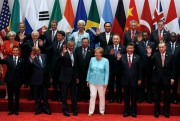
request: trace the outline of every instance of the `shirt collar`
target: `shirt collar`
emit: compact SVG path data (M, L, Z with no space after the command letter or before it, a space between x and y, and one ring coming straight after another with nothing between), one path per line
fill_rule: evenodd
M13 60L14 58L18 59L18 56L14 56L13 54Z

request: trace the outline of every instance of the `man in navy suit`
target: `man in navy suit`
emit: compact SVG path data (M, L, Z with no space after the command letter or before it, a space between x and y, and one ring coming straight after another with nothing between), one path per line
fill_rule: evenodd
M96 43L100 42L98 43L100 43L100 48L101 46L104 50L106 47L106 46L111 45L113 45L112 37L114 34L112 31L111 33L112 25L110 22L105 22L104 25L105 32L102 32L101 34L100 29L97 29L96 33L95 42Z
M41 54L40 51L40 49L36 47L33 47L32 50L31 55L29 61L29 65L31 68L32 73L31 74L31 84L32 84L34 88L35 104L35 115L37 115L41 113L42 110L45 114L51 115L51 113L49 109L48 100L48 89L50 81L49 70L48 62L47 57L45 54ZM43 100L43 104L42 102Z
M7 66L7 71L5 77L5 81L7 85L8 97L8 108L9 112L8 115L12 115L14 113L15 115L19 115L19 103L20 93L20 89L22 82L23 77L24 61L23 59L19 57L20 48L18 46L14 46L13 49L13 55L11 56L6 57L8 58L1 60L0 58L0 63L2 64L6 64ZM14 99L13 98L15 95L15 104L13 104Z
M113 41L113 45L109 45L105 50L105 52L104 57L105 57L109 60L110 68L110 75L108 88L109 92L108 90L109 96L109 103L112 103L116 101L116 102L120 103L122 100L122 93L121 78L120 80L121 76L121 69L118 68L117 59L117 53L124 54L126 53L126 49L125 46L121 45L120 44L120 36L116 34L114 34L112 39ZM116 83L116 96L114 90L114 86Z
M140 56L139 56L135 54L134 53L135 48L133 43L129 43L126 48L127 54L121 55L119 52L117 55L117 60L119 60L119 67L121 70L122 77L121 75L123 90L124 88L124 112L123 117L126 117L130 115L135 118L137 117L137 98L136 100L137 94L137 88L141 83L141 69L140 60Z

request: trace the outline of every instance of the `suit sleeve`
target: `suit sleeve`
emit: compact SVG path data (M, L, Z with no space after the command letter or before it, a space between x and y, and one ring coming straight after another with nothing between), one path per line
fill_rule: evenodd
M105 64L105 85L109 84L108 83L109 77L109 61L107 60Z

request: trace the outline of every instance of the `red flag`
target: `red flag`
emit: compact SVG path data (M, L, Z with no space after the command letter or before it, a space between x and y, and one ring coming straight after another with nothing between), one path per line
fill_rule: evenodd
M65 10L64 15L66 18L70 26L73 27L74 23L74 17L72 5L71 0L67 0Z
M174 0L171 0L170 3L167 16L166 21L166 25L167 29L171 32L176 32L176 34L179 34L180 32L178 24L178 21L176 9L175 5Z
M145 0L143 8L140 22L141 26L141 30L144 31L146 31L150 34L152 30L154 30L153 22L152 19L150 9L148 0Z
M130 0L130 5L129 6L128 13L125 26L125 30L123 31L128 31L130 27L130 21L132 20L136 20L138 23L137 30L141 31L141 26L140 28L139 20L136 7L135 2L134 0Z
M126 18L124 8L123 1L121 0L119 0L115 15L114 22L113 20L112 32L113 32L120 35L120 36L122 40L123 35L124 27L125 29Z

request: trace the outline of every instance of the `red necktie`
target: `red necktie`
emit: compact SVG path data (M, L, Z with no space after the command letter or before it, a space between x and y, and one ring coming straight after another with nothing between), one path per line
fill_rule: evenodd
M162 66L163 67L164 67L165 57L165 55L163 54L161 54Z
M159 37L159 42L162 38L162 30L160 30L159 32L158 39Z
M131 68L131 64L132 64L131 60L131 56L129 54L128 59L128 64L129 68Z
M134 40L135 31L133 29L131 35L132 43Z

